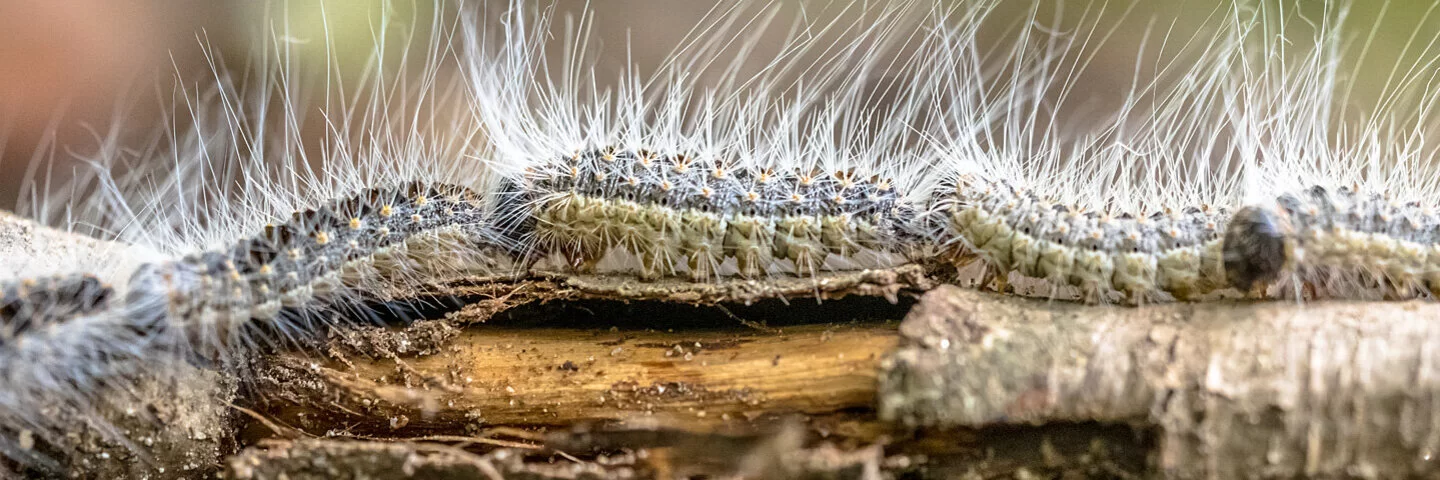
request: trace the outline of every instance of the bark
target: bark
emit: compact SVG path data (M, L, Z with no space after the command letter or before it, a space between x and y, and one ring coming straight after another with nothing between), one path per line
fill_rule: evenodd
M1229 478L1311 476L1401 477L1437 475L1434 453L1440 442L1440 391L1440 306L1428 301L1380 303L1216 303L1104 308L1003 297L945 286L929 292L901 326L902 346L884 361L879 403L880 419L915 426L967 426L1097 421L1152 428L1158 433L1157 472L1175 478Z

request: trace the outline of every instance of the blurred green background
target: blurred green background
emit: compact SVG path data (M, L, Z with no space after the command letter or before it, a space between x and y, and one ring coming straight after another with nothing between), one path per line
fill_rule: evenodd
M229 65L240 65L259 54L260 36L274 33L270 19L281 19L289 25L288 42L302 61L325 62L327 31L339 70L359 70L371 53L376 20L387 8L399 18L427 18L435 5L429 2L367 0L274 2L177 0L0 1L0 155L0 208L12 208L21 190L21 176L41 147L55 145L57 172L66 169L66 150L85 150L96 142L95 130L104 131L120 116L120 128L142 130L157 128L161 101L138 102L140 107L117 115L116 105L143 95L166 98L176 79L199 84L211 76L207 52L214 52ZM1042 11L1062 7L1066 16L1093 16L1103 10L1106 21L1123 21L1078 84L1079 93L1099 98L1121 95L1135 69L1137 44L1171 28L1179 32L1212 20L1220 4L1213 0L1109 2L1043 0ZM600 61L623 64L628 54L642 68L655 65L714 4L706 1L600 0L592 3L596 10L595 29L603 45ZM1392 66L1409 45L1411 57L1437 35L1436 23L1426 16L1434 4L1420 0L1387 2L1354 1L1348 27L1357 42L1369 41L1367 65ZM1388 68L1355 68L1358 99L1379 92L1388 79ZM1007 2L991 21L1022 20L1031 2ZM813 0L778 0L787 15L824 10ZM1284 5L1317 16L1335 5L1317 1L1298 1ZM582 0L559 0L561 12L579 12L586 3Z

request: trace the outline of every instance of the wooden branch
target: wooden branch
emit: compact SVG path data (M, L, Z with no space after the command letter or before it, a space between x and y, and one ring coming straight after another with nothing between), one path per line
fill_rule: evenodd
M226 477L245 480L288 479L464 478L601 479L657 478L817 478L871 480L906 477L937 478L1089 478L1123 479L1142 478L1143 447L1129 431L1082 426L1038 429L974 436L952 436L932 439L928 455L888 454L882 443L846 448L826 441L811 445L791 422L772 435L747 440L715 435L696 436L687 442L655 446L635 441L631 448L583 458L556 451L508 448L477 453L463 447L462 438L436 438L384 441L316 439L262 441L227 460ZM989 440L993 448L976 452L956 445L956 441Z
M780 334L741 329L682 332L512 328L485 326L456 331L434 355L417 357L335 358L323 362L297 354L280 355L260 379L270 401L266 411L277 419L317 434L344 424L351 432L388 434L406 424L415 431L452 430L454 425L557 425L658 416L689 417L702 424L792 413L826 413L873 406L879 358L897 343L895 324L878 323L855 326L810 325L784 328Z
M804 325L758 330L738 327L664 331L574 327L526 328L453 317L468 328L458 329L445 322L423 322L402 330L371 329L338 337L330 359L320 359L294 354L278 355L262 374L256 411L293 437L306 434L401 441L469 440L509 427L546 430L536 438L547 450L583 455L646 452L631 468L666 479L669 473L729 475L736 469L756 469L785 478L821 471L834 478L861 478L908 473L938 478L966 475L988 478L1018 474L1135 477L1144 474L1148 438L1128 428L1099 425L1061 425L1021 429L958 429L908 433L876 420L874 409L880 360L898 343L898 325L893 320L839 325ZM246 439L274 436L275 427L259 426ZM801 414L799 439L783 427L792 424L793 414ZM272 466L268 479L280 472L297 479L289 467ZM811 465L804 471L775 470L778 465ZM274 459L269 453L249 452L251 458ZM784 311L804 311L799 304Z
M1440 439L1440 305L1427 301L1383 303L1337 302L1300 305L1284 303L1216 303L1104 308L1032 301L941 286L927 295L901 326L902 347L885 360L879 403L881 419L916 426L970 426L1091 421L1130 423L1154 428L1160 433L1159 469L1169 476L1223 478L1262 476L1424 476L1439 473L1436 456Z

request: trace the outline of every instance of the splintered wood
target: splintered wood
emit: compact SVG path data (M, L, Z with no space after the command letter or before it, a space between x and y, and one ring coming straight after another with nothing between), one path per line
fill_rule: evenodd
M780 334L738 329L681 333L568 329L478 327L461 330L433 355L366 358L338 357L323 361L292 354L278 358L266 376L275 383L266 386L271 398L283 398L294 404L278 410L277 420L320 434L340 424L357 433L385 435L408 426L412 431L447 430L466 425L565 425L580 421L627 420L650 416L694 417L690 423L701 424L785 413L825 413L873 406L879 357L897 343L895 323L857 326L810 325L784 328Z

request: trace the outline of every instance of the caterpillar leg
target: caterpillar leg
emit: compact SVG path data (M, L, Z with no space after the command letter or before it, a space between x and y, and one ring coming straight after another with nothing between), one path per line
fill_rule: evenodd
M752 279L760 278L765 272L766 267L771 261L768 255L756 251L752 251L747 253L742 253L736 256L738 270L740 275L745 278Z
M792 250L791 254L791 258L795 265L796 275L800 277L808 277L815 276L819 271L824 261L824 255L809 248L798 251Z
M995 280L997 270L993 265L986 261L982 266L982 273L975 287L982 290L990 289ZM957 265L957 269L961 269L974 261L973 260L965 265Z
M1390 301L1402 301L1415 299L1420 297L1425 294L1424 289L1416 285L1412 282L1399 281L1387 276L1385 279L1384 299Z
M661 255L645 255L641 257L641 267L639 277L641 281L649 282L657 280L664 276L663 270L663 266L665 262Z
M993 290L1000 293L1010 294L1014 293L1015 287L1009 281L1008 272L996 267L992 266L988 269L992 270L993 282Z
M1136 307L1143 306L1150 302L1150 293L1142 290L1131 290L1126 292L1126 296L1125 301L1127 305Z
M1176 288L1169 291L1169 292L1178 302L1189 302L1197 298L1192 288Z
M963 251L957 251L942 256L941 261L946 264L953 266L957 274L976 262L981 260L980 256L966 253Z
M714 253L703 251L690 253L688 260L688 265L690 269L690 279L695 282L702 282L717 278L720 276L719 267L724 259L723 254Z
M592 249L577 246L572 248L566 248L562 250L562 255L573 272L583 274L593 273L599 261L603 255L603 252L597 252Z

